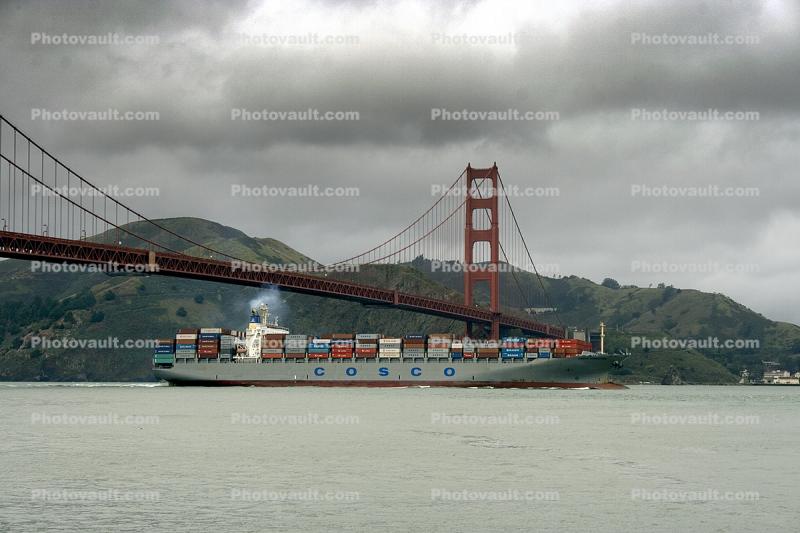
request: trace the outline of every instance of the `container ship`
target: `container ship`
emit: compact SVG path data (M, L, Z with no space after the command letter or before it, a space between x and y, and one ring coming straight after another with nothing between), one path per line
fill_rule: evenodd
M555 340L520 337L506 337L495 341L460 338L448 333L408 334L402 337L391 337L376 333L335 333L317 337L294 333L270 320L268 305L262 304L252 311L247 329L243 332L221 328L180 329L173 339L157 340L153 361L155 376L174 385L218 386L333 386L400 387L416 386L522 388L625 388L610 381L609 371L621 367L624 356L594 353L590 343L580 339Z

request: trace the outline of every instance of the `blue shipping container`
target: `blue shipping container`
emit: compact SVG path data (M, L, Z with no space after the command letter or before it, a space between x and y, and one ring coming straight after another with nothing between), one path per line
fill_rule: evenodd
M551 358L551 357L550 353L541 353L541 351L538 355L538 358Z
M193 344L177 344L176 347L177 350L196 350L197 345Z

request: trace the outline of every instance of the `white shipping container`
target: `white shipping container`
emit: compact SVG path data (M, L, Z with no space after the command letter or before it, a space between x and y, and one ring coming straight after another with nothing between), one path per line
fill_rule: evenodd
M402 343L402 339L398 338L381 338L383 339L379 339L379 343L382 344L400 344Z
M214 333L221 334L222 332L222 328L201 328L199 333Z
M176 334L175 338L178 340L182 340L180 339L187 340L195 339L197 338L197 334Z

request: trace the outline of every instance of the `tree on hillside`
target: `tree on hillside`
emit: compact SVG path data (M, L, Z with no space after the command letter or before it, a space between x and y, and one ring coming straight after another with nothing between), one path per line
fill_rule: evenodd
M602 281L601 285L607 288L613 289L615 290L620 288L620 284L615 280L611 278L606 278Z

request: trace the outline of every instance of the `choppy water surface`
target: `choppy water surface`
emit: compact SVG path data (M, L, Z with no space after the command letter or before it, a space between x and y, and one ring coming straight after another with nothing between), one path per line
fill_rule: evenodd
M0 531L334 531L490 531L796 531L799 488L797 466L800 432L800 388L748 387L635 387L625 391L543 390L185 388L95 384L58 385L0 384L0 459L4 476L0 488Z

